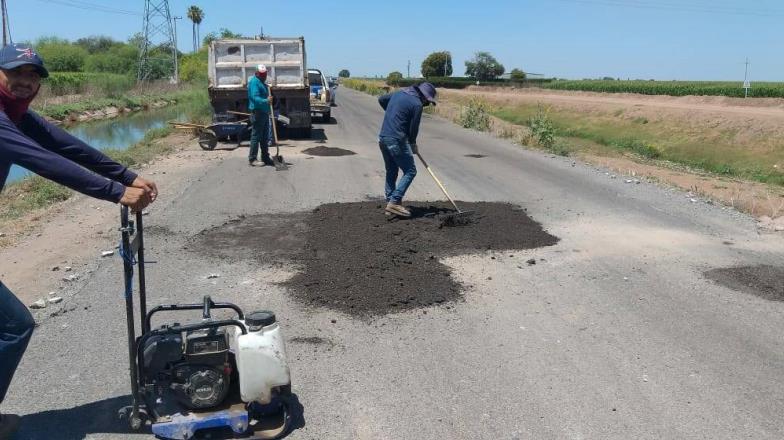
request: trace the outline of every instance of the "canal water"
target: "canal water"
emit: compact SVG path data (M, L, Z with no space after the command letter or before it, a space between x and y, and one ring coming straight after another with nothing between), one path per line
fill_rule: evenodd
M109 149L125 149L142 140L149 130L166 126L168 121L188 121L188 110L180 104L168 107L137 112L126 116L121 116L116 118L82 123L64 127L67 131L91 146L100 150ZM12 166L7 184L21 179L30 173L22 167Z

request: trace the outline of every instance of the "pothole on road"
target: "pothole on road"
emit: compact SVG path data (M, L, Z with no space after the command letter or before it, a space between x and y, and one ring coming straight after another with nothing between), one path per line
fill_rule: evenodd
M784 267L779 267L767 265L759 265L755 266L745 266L713 269L704 273L705 277L719 284L734 290L745 292L768 300L777 301L784 301Z
M453 211L444 203L415 202L406 204L412 212L412 220L389 221L383 211L384 204L379 202L327 203L309 212L290 214L262 215L243 218L203 232L195 238L192 249L219 258L239 259L252 258L265 264L283 258L301 269L294 277L284 283L295 298L309 306L326 307L360 317L374 316L457 301L463 286L450 276L450 269L439 261L443 257L497 250L521 250L553 245L559 240L545 231L520 208L511 204L482 202L460 202L461 209L475 211L475 221L463 227L441 227L441 216Z
M314 147L303 150L303 153L313 156L340 156L355 155L356 153L350 150L334 147L317 146L319 147Z

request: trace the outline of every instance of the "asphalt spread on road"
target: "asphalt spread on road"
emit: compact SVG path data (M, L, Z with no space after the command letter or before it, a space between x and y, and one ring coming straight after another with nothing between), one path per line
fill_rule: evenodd
M416 202L407 204L413 217L406 220L385 216L382 202L366 202L325 204L309 212L292 214L261 215L242 218L198 235L194 246L201 251L239 259L249 256L267 264L285 259L300 269L294 277L284 283L293 296L306 305L335 309L348 314L367 317L459 301L463 287L451 276L451 269L440 261L443 257L492 251L521 250L553 245L559 240L545 231L518 206L505 203L461 202L461 209L473 211L473 221L461 227L443 227L443 217L455 212L444 203Z
M350 150L334 147L318 146L303 150L303 153L313 156L342 156L355 155L356 153Z
M766 299L776 301L784 301L784 267L779 267L767 265L758 265L754 266L745 266L713 269L705 272L705 276L715 282L731 289L748 293Z

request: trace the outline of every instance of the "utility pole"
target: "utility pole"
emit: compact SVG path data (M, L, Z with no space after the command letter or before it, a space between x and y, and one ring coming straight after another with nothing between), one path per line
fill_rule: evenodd
M177 49L175 43L174 33L168 0L145 0L142 40L140 52L138 75L138 81L148 81L154 70L159 74L176 80Z
M9 43L10 37L10 27L8 21L7 11L6 0L0 0L0 6L2 17L2 23L3 33L2 37L3 43L3 47Z
M184 17L176 16L172 17L173 25L173 29L174 51L175 52L174 59L175 64L174 71L175 69L174 77L175 83L179 85L179 66L178 47L177 20L180 20Z
M745 98L748 98L749 88L750 90L751 86L748 76L749 64L750 64L748 58L746 58L745 66L744 85L743 85L745 92Z
M445 56L444 73L444 77L448 77L450 75L446 72L448 71L449 58L450 60L451 54L447 51L445 51Z
M407 69L407 78L410 78L410 70L411 62L412 61L408 60Z

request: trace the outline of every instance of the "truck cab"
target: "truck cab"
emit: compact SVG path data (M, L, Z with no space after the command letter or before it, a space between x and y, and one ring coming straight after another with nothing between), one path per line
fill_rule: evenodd
M329 122L331 119L331 101L330 97L331 91L326 76L318 69L308 69L308 79L310 90L311 112L311 116L319 115L324 122Z

